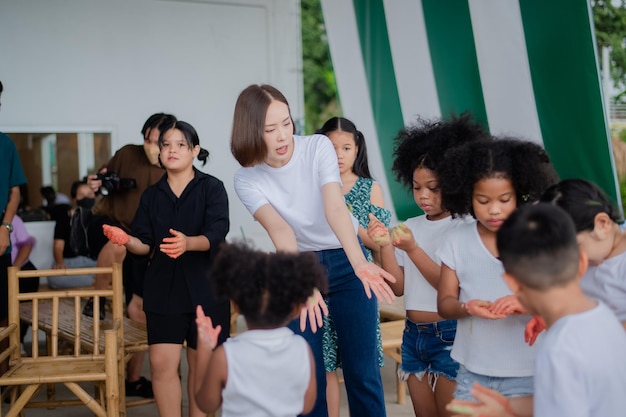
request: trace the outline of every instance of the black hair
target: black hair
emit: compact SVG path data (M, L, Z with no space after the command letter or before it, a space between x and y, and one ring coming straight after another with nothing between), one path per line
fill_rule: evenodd
M56 192L52 186L50 185L46 185L48 186L42 186L40 189L40 193L45 200L46 200L49 205L53 205L55 201L56 196Z
M597 186L591 182L583 179L566 179L552 186L545 191L540 200L560 207L566 211L572 218L578 232L585 231L590 231L594 229L594 223L596 215L600 213L606 213L616 224L622 224L624 220L618 210L612 203L609 197Z
M73 182L70 189L70 195L72 199L75 199L76 197L78 188L83 185L87 185L87 184L86 180L82 179L84 180L78 180Z
M459 116L452 116L450 121L436 120L428 120L420 118L413 124L402 129L394 139L395 143L393 169L396 180L411 190L413 186L413 173L418 168L426 168L436 173L445 153L449 148L466 143L482 140L492 139L487 130L473 119L470 113L464 113Z
M159 148L161 148L163 143L165 133L171 129L176 129L181 131L189 148L194 148L195 146L199 146L199 137L194 127L190 124L186 122L178 120L174 116L168 115L161 123L159 128L160 132L158 143ZM201 147L197 159L203 162L204 166L209 156L209 151Z
M224 243L214 261L211 271L217 294L230 298L237 306L240 312L245 318L248 325L261 328L274 328L282 326L289 322L296 308L304 304L315 288L325 291L325 279L324 271L315 254L311 252L303 253L288 253L284 252L266 253L254 249L242 243Z
M1 81L0 82L0 95L3 91L3 85Z
M172 118L176 119L174 115L163 113L155 113L148 118L145 122L141 130L141 133L145 140L147 140L147 135L149 135L150 130L154 128L159 128L162 123L166 121L171 121Z
M512 138L494 138L495 140L469 143L450 150L446 153L444 162L440 164L437 174L441 184L443 205L455 216L470 214L474 215L472 204L473 186L480 180L491 178L504 178L510 180L515 191L518 206L530 202L536 202L547 188L558 181L558 176L551 163L548 154L541 146L531 142Z
M369 168L366 143L364 136L356 127L354 123L347 119L342 117L332 117L324 123L325 124L314 133L327 135L332 132L340 131L352 134L357 148L357 154L352 169L353 173L360 177L367 178L372 178Z
M562 208L545 203L540 203L521 206L509 216L497 232L497 249L505 270L519 282L532 288L541 290L556 286L562 285L577 279L579 260L579 249L576 238L576 230L572 219Z

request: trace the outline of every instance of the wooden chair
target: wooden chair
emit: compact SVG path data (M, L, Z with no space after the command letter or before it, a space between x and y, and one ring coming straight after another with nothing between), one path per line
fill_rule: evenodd
M398 377L397 372L402 360L401 354L402 338L405 325L405 320L392 320L394 321L381 322L380 326L381 330L383 353L393 359L396 365L396 380L397 402L399 404L406 404L406 384Z
M21 415L25 407L53 407L85 405L98 417L125 416L125 388L124 384L122 274L120 264L105 268L82 268L44 271L47 276L112 273L112 288L107 290L79 289L55 290L26 293L19 293L19 279L42 275L42 271L20 271L15 267L9 267L9 326L0 330L0 340L9 338L9 348L0 351L0 361L10 357L9 370L0 377L0 386L8 387L2 395L10 395L11 404L6 417ZM111 327L104 331L104 344L101 343L101 329L99 320L92 321L89 337L94 341L91 350L87 351L81 341L81 332L85 332L85 326L81 327L83 302L94 296L94 315L98 317L99 297L109 297L112 301L113 319ZM31 303L33 339L30 357L23 356L20 352L20 302ZM59 349L60 322L64 320L67 327L67 317L59 318L59 304L69 302L73 303L73 314L71 319L75 336L71 350ZM30 401L43 384L49 386L62 383L76 396L78 400L57 400L49 396L47 401ZM39 352L39 309L47 304L51 305L51 328L47 339L48 349L43 355ZM94 395L89 394L79 383L94 383Z

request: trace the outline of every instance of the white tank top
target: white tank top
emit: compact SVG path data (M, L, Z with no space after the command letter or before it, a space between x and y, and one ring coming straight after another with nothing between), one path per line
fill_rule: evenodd
M249 330L229 339L223 344L226 356L228 373L226 385L222 393L222 417L295 417L303 411L304 398L310 379L311 368L308 345L305 339L285 327L275 329L263 330Z

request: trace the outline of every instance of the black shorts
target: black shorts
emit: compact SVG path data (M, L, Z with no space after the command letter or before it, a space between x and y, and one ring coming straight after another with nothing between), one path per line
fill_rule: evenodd
M177 344L182 345L186 340L188 348L197 349L197 329L195 320L196 316L195 313L182 314L172 314L164 315L156 313L146 312L148 343L149 345L162 343Z

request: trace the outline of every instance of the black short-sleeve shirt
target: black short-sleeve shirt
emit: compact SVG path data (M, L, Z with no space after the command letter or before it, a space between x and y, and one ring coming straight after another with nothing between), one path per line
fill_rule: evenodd
M229 217L228 198L224 185L219 179L194 169L195 175L179 197L172 192L167 182L167 175L150 187L142 194L139 207L132 223L132 234L151 247L152 256L144 280L144 310L148 312L167 314L194 313L197 305L202 305L207 315L228 316L228 300L216 298L210 279L209 272L212 261L229 230ZM188 251L175 259L170 258L159 250L159 245L165 237L171 237L170 228L179 231L188 236L205 235L210 243L210 251Z

